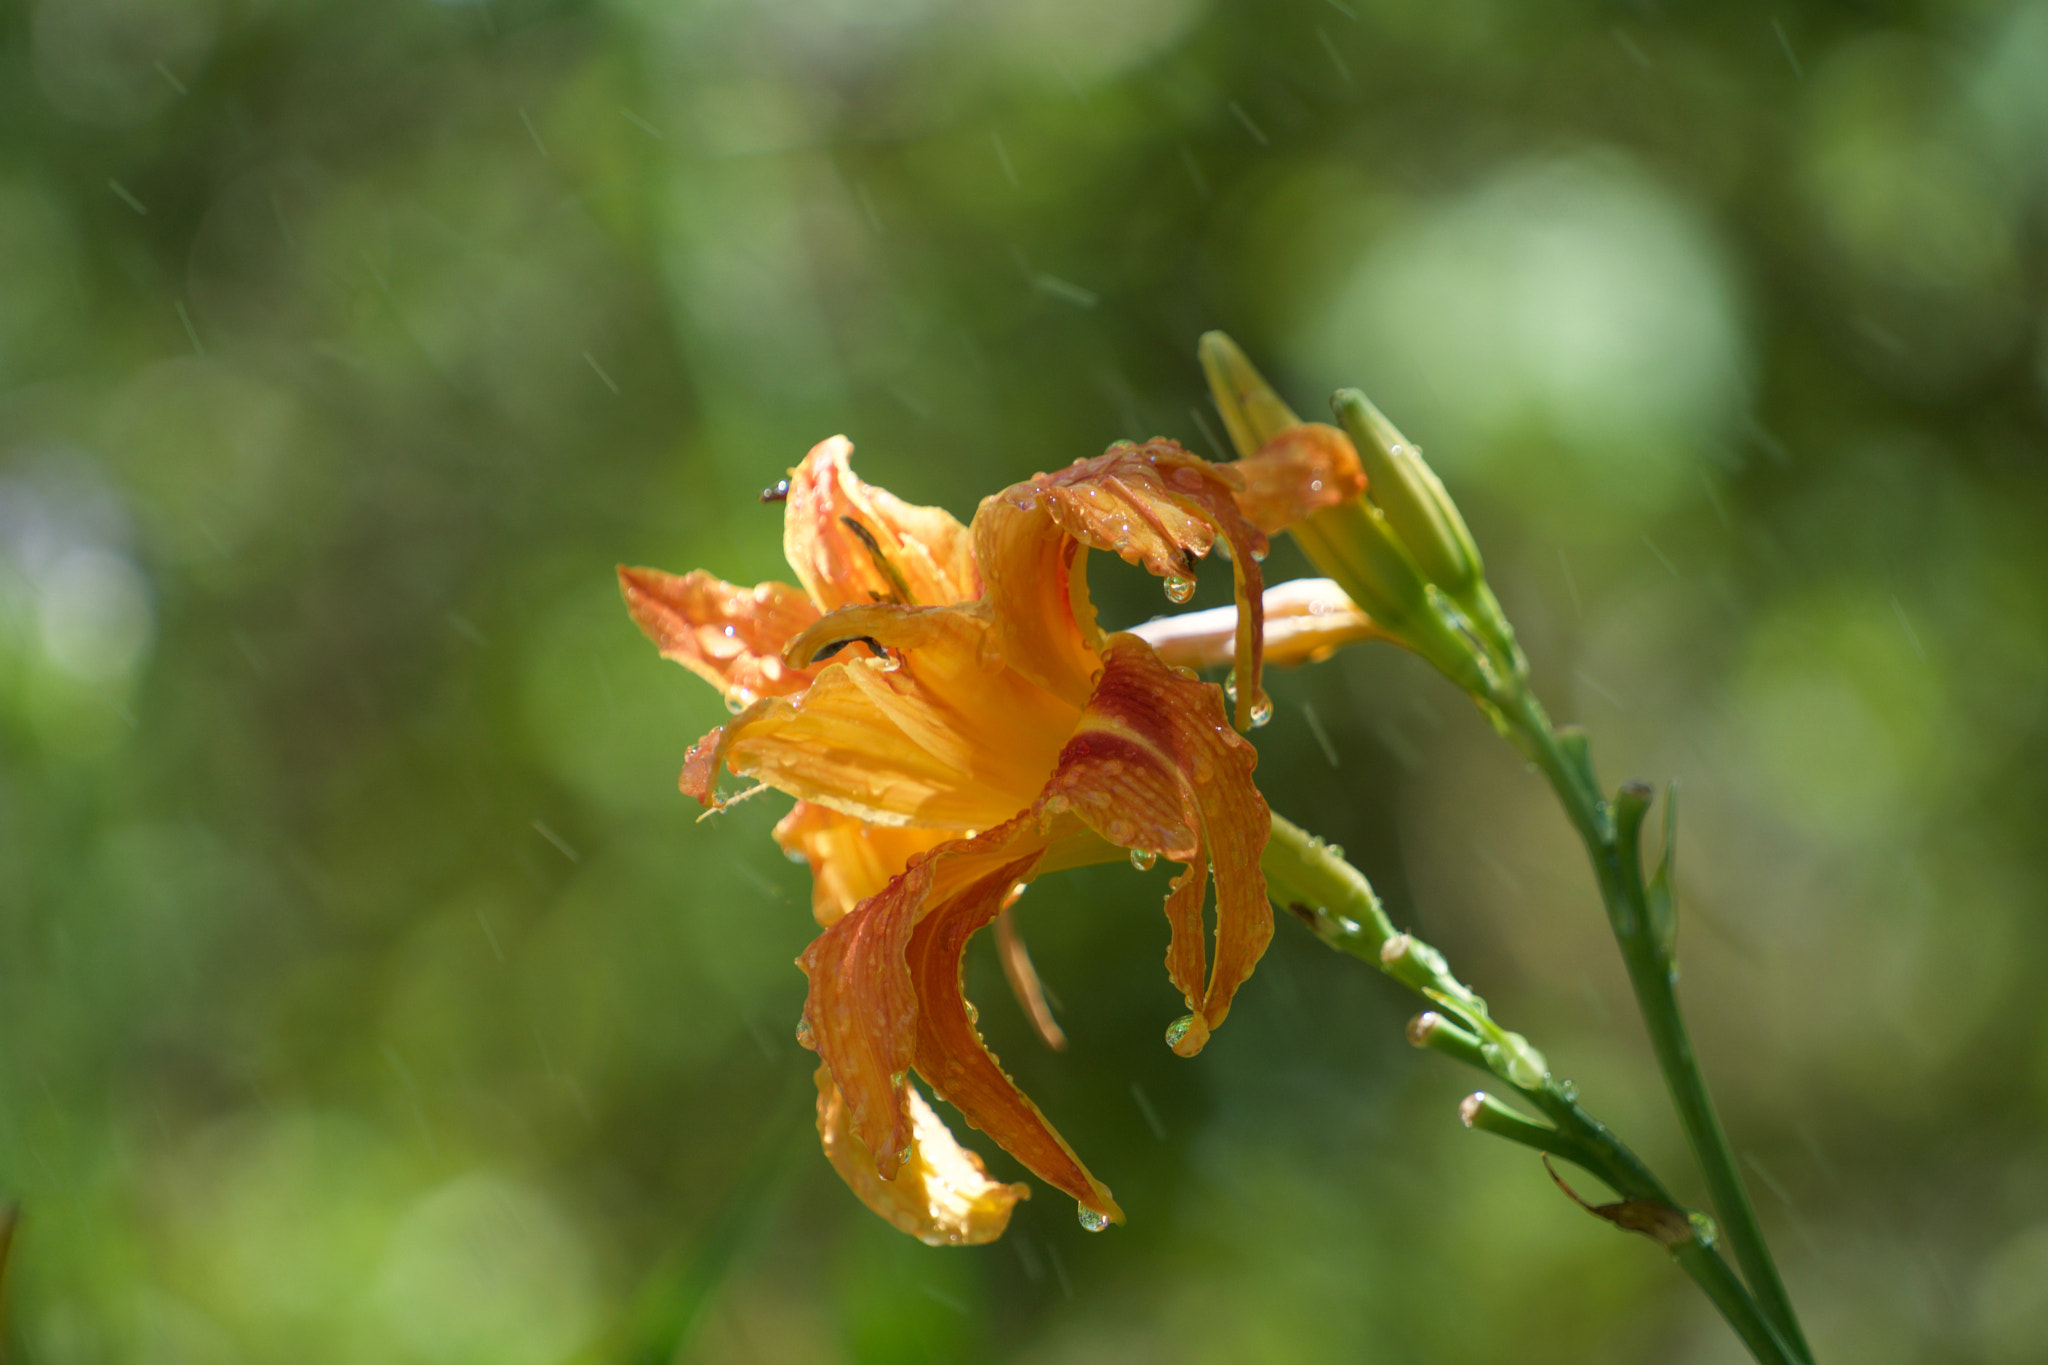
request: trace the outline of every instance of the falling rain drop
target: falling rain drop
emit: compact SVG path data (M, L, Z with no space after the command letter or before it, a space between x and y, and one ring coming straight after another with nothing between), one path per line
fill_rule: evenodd
M1083 1205L1077 1205L1079 1226L1090 1232L1099 1232L1104 1230L1111 1221L1108 1215L1091 1209Z
M1157 862L1159 856L1156 851L1133 847L1130 851L1130 861L1134 868L1142 872L1149 871Z
M1195 580L1178 576L1167 576L1164 581L1165 593L1169 600L1178 605L1186 604L1193 597L1196 587Z

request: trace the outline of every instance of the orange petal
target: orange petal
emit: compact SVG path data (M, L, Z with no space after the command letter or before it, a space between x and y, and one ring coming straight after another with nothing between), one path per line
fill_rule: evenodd
M1071 811L1113 844L1152 851L1189 865L1175 882L1166 907L1173 934L1168 953L1168 973L1204 1026L1182 1035L1175 1049L1189 1056L1226 1016L1235 990L1252 971L1272 936L1272 920L1260 860L1271 825L1270 811L1252 781L1257 752L1227 725L1218 688L1177 674L1135 635L1112 635L1104 653L1104 673L1040 805L1049 812ZM1213 968L1205 965L1201 912L1208 867L1215 871L1217 906L1216 956Z
M619 566L618 577L630 614L665 657L680 663L744 706L759 697L800 691L811 680L809 671L786 664L782 651L789 640L818 618L818 611L799 589L771 581L750 589L727 583L699 569L681 577L653 569Z
M1263 699L1258 682L1263 644L1260 628L1261 559L1266 551L1266 536L1242 515L1235 499L1243 481L1227 467L1214 466L1169 441L1157 440L1142 445L1120 444L1103 455L1021 484L984 501L974 520L976 549L1008 662L1050 689L1072 699L1092 677L1089 655L1101 646L1081 571L1068 542L1109 550L1161 577L1191 583L1197 562L1221 537L1230 546L1237 598L1242 611L1234 651L1240 683L1237 720L1247 726Z
M799 801L775 827L774 837L787 854L804 859L813 874L813 912L820 926L828 926L864 900L884 889L890 880L902 873L912 858L962 834L957 830L878 826L813 803Z
M803 696L773 701L765 710L725 726L725 764L799 797L874 823L969 830L992 828L1032 804L1079 712L1006 668L990 648L991 627L981 607L917 608L872 605L845 608L824 618L792 643L799 652L850 639Z
M1331 579L1297 579L1266 589L1263 595L1265 663L1282 666L1318 662L1345 645L1387 636ZM1131 628L1130 632L1145 640L1170 665L1204 667L1229 662L1233 657L1238 610L1232 605L1155 619Z
M1121 1223L1124 1216L1107 1188L1091 1175L1037 1107L1019 1091L981 1039L961 989L961 961L968 938L997 915L1015 883L1028 874L1033 858L1000 864L950 897L934 903L910 940L909 963L920 1006L917 1018L916 1065L918 1072L975 1127L986 1132L1022 1164L1096 1214ZM977 868L987 868L1001 856L1003 833L996 831L986 838L993 847L973 858ZM1016 823L1024 828L1008 842L1028 846L1037 836L1036 821L1028 815Z
M1015 884L1028 879L1048 845L1061 836L1064 820L1043 828L1036 813L1030 811L975 838L949 843L912 862L902 877L822 933L798 961L812 983L804 1012L811 1043L829 1064L847 1105L850 1128L876 1157L877 1170L887 1179L907 1160L911 1124L902 1116L904 1073L911 1065L976 1127L984 1130L1022 1163L1096 1212L1120 1221L1122 1213L1038 1111L1015 1087L980 1040L960 988L960 955L968 937L996 915Z
M880 601L911 605L945 605L977 599L981 589L967 529L943 509L915 506L856 478L849 469L853 446L841 435L816 445L791 474L785 514L785 555L813 600L823 609Z
M1240 473L1245 486L1236 499L1244 514L1266 534L1276 534L1324 508L1361 496L1366 489L1366 478L1354 446L1344 432L1327 424L1306 423L1281 430L1249 457L1228 466Z
M821 1065L814 1078L819 1089L817 1124L826 1156L847 1184L867 1206L897 1227L930 1245L979 1245L995 1240L1006 1229L1014 1203L1029 1196L1028 1186L992 1180L978 1155L962 1147L914 1087L905 1087L905 1099L912 1132L910 1153L892 1181L880 1178L873 1156L852 1131L848 1109L832 1081L830 1067Z

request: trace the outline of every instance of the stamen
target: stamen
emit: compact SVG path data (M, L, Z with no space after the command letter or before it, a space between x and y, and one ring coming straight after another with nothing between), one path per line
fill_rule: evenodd
M877 569L888 582L894 593L893 599L876 600L892 600L901 605L916 605L908 584L898 569L890 562L873 533L854 516L842 514L839 521L860 540Z
M712 805L696 817L696 822L700 823L721 813L728 808L751 798L770 788L767 782L757 782L755 785L730 796L715 797Z
M1008 902L995 920L996 940L1000 960L1013 994L1047 1047L1056 1052L1066 1050L1067 1039L1051 1012L1043 987L1021 938L1016 931ZM1017 893L1013 891L1009 902L1013 904Z

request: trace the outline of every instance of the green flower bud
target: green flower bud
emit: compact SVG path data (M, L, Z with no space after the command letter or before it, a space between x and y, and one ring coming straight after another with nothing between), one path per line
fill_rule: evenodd
M1368 492L1420 569L1452 598L1461 598L1484 576L1479 553L1457 507L1420 453L1358 389L1341 389L1333 396L1332 405L1338 420L1355 445L1368 479Z

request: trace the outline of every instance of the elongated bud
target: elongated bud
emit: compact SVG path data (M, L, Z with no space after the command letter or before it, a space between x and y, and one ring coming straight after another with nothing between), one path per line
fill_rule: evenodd
M1301 420L1279 397L1232 339L1220 331L1209 331L1202 336L1197 350L1214 399L1238 456L1248 459L1278 432L1300 424Z
M1422 570L1447 593L1459 598L1484 575L1479 553L1454 502L1417 450L1359 390L1346 388L1333 395L1332 406L1341 425L1353 441L1368 477L1368 493Z

